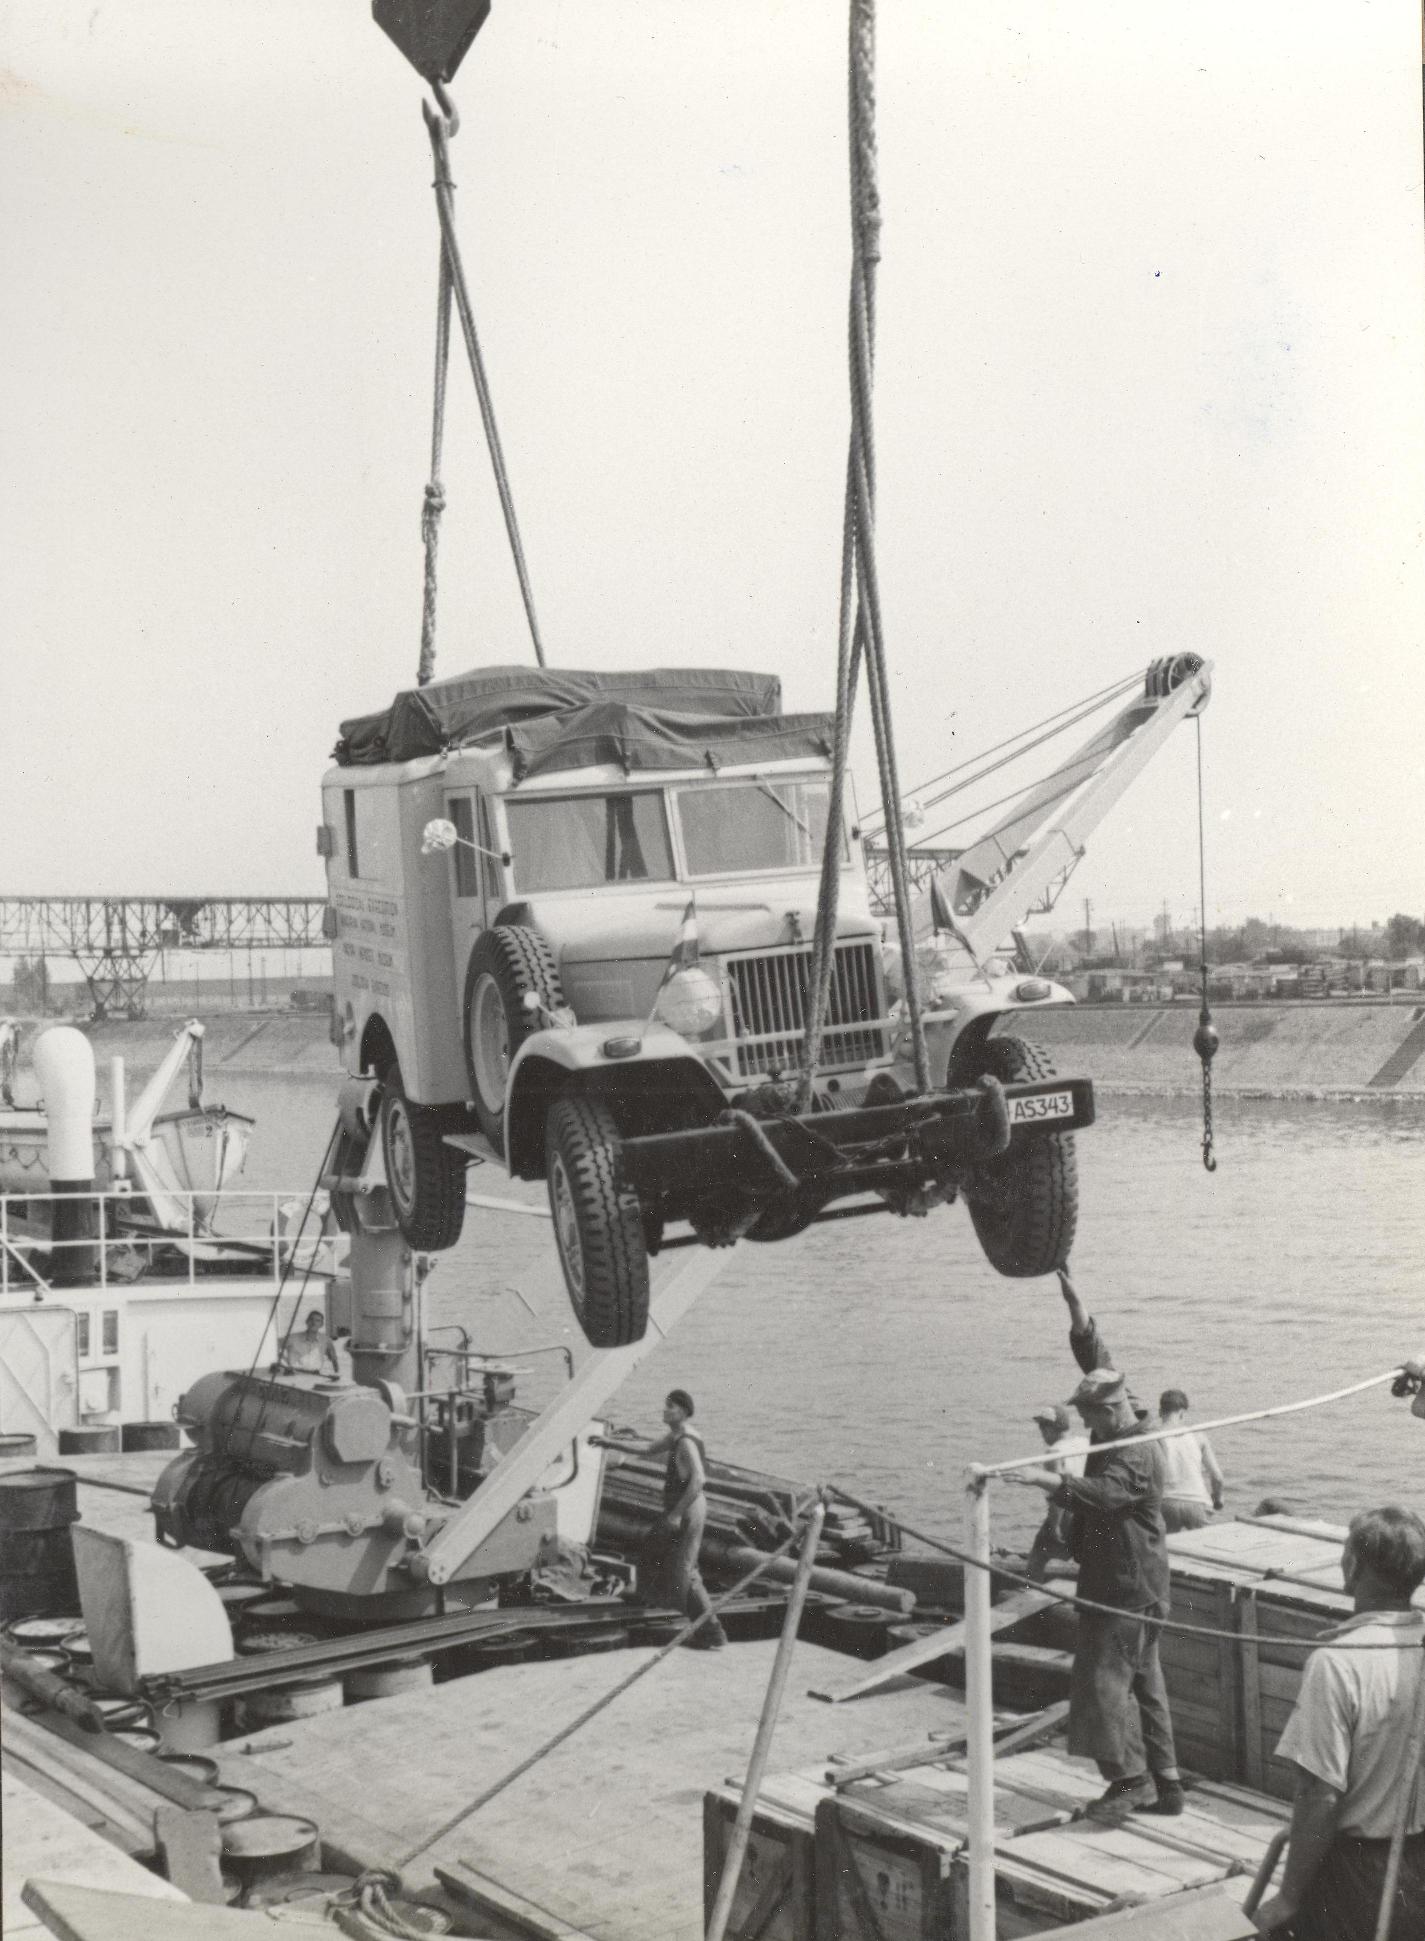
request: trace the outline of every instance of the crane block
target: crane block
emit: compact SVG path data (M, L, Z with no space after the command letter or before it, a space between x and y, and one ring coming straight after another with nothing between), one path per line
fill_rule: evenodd
M373 0L373 18L427 82L449 83L490 12L491 0Z

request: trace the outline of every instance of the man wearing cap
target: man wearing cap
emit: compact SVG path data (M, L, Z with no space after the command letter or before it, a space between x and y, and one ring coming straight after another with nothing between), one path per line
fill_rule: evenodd
M1103 1367L1085 1376L1071 1398L1092 1440L1081 1477L1046 1467L1010 1472L1016 1480L1044 1490L1052 1506L1072 1512L1071 1549L1079 1567L1079 1597L1113 1611L1080 1608L1070 1696L1069 1753L1093 1758L1110 1785L1088 1811L1090 1817L1119 1824L1133 1811L1181 1814L1184 1802L1165 1683L1159 1662L1157 1622L1169 1609L1169 1574L1162 1509L1161 1462L1156 1445L1114 1446L1140 1431L1123 1375Z
M1101 1369L1113 1370L1114 1364L1109 1346L1101 1332L1094 1316L1089 1313L1065 1266L1059 1269L1057 1276L1062 1297L1069 1311L1070 1320L1069 1341L1071 1351L1080 1370L1087 1376ZM1146 1423L1149 1413L1128 1389L1128 1398L1139 1421Z
M1089 1443L1086 1435L1074 1433L1069 1409L1064 1404L1052 1404L1038 1410L1033 1418L1047 1447L1054 1453L1046 1467L1061 1473L1083 1476ZM1053 1559L1071 1555L1071 1520L1069 1511L1050 1504L1031 1548L1024 1572L1034 1582L1045 1582Z
M705 1621L685 1640L692 1648L719 1649L728 1642L712 1606L697 1564L706 1522L705 1453L701 1434L690 1425L695 1406L689 1391L676 1387L667 1393L663 1414L665 1433L649 1443L591 1438L600 1445L667 1459L663 1493L664 1507L645 1540L641 1572L644 1600Z

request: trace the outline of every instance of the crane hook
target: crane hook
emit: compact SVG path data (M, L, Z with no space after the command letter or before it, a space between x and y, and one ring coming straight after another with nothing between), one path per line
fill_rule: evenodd
M1206 993L1206 964L1203 968L1203 993L1198 1025L1192 1041L1194 1051L1201 1061L1203 1082L1203 1124L1202 1157L1205 1170L1210 1173L1217 1171L1217 1162L1213 1151L1214 1141L1211 1072L1212 1062L1219 1048L1220 1037L1212 1021Z

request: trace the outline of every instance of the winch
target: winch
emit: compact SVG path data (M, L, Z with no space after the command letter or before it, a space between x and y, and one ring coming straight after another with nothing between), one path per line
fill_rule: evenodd
M304 1372L216 1372L203 1377L181 1397L176 1414L197 1445L166 1465L151 1500L160 1540L240 1556L265 1579L284 1585L305 1608L337 1617L400 1618L488 1598L501 1581L524 1575L557 1553L555 1495L538 1486L522 1496L468 1554L431 1573L426 1548L463 1506L428 1489L422 1471L422 1423L411 1405L422 1398L417 1261L396 1226L384 1177L380 1139L372 1139L371 1085L352 1084L342 1090L331 1172L323 1176L338 1223L350 1236L351 1382ZM506 1388L485 1378L459 1414L460 1456L451 1479L467 1493L501 1454L498 1444L471 1446L476 1416L505 1413ZM458 1410L456 1394L445 1394L445 1408Z

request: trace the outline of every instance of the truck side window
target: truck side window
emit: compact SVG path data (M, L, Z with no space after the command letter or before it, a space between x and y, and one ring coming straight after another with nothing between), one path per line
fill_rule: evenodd
M343 792L344 800L347 871L350 879L355 879L359 876L356 820L356 799L354 790L348 789Z
M451 815L459 840L454 848L456 896L460 898L474 898L481 895L481 887L479 866L481 859L477 851L468 845L476 842L472 800L469 796L451 797L450 804Z
M479 799L479 839L487 853L480 859L483 863L487 898L492 905L499 905L503 900L503 883L500 873L500 865L495 857L496 846L493 838L488 803L483 794Z

